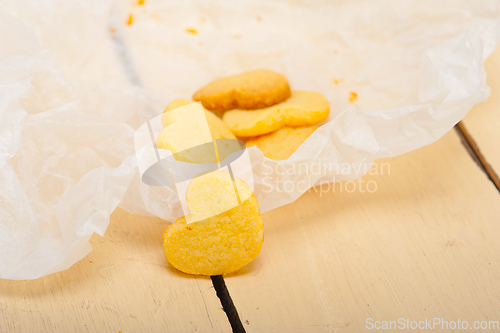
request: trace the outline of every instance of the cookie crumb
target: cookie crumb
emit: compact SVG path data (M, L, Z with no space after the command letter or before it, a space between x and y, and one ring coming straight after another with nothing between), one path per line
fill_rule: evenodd
M192 28L186 28L185 31L189 33L196 34L198 33L196 29Z
M126 25L132 25L134 20L132 13L131 15L130 13L128 19L126 23L128 24Z
M350 92L349 99L350 102L352 103L357 99L358 95L356 92Z
M333 78L332 81L334 84L340 84L338 83L343 82L343 79L339 79Z
M115 28L111 28L110 31L112 34L116 33L116 29Z

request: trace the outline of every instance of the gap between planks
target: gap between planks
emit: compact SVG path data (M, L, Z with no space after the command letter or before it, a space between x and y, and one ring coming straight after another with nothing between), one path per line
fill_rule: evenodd
M222 275L218 275L214 276L210 276L217 295L226 314L231 326L234 333L245 333L245 330L241 321L238 314L228 290L223 278Z
M474 160L483 172L487 175L489 179L494 185L499 192L500 190L500 179L494 170L486 160L476 143L469 132L467 130L462 122L460 122L455 125L455 129L461 139L462 144L464 145L469 154Z

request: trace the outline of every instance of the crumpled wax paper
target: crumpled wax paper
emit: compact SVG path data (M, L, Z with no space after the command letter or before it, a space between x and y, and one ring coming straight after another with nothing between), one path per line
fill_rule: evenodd
M91 251L89 239L94 232L103 235L109 222L110 213L119 205L131 213L156 216L173 221L182 212L178 195L168 187L144 185L138 165L143 155L134 145L134 134L146 121L160 114L167 103L176 98L188 98L199 88L215 78L257 68L267 68L285 74L293 89L319 91L330 101L331 113L326 122L286 161L270 161L255 147L248 149L254 188L263 212L294 201L312 185L341 180L353 180L366 173L374 159L399 155L434 142L454 126L475 104L486 100L489 94L483 63L496 46L500 25L499 1L339 1L334 4L326 1L168 1L146 0L142 6L135 1L0 0L0 279L33 279L68 268ZM353 104L349 101L352 91L358 95ZM298 182L306 186L284 187Z

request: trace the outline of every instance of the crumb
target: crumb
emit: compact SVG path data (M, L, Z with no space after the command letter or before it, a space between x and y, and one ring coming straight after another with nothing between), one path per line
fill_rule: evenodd
M126 23L128 24L126 25L132 25L133 23L133 16L134 15L130 14Z
M343 79L339 78L340 79L333 78L332 80L334 84L340 84L338 83L343 82Z
M356 92L351 92L349 96L349 101L352 103L356 100L358 96Z
M189 33L196 34L197 34L197 30L193 28L186 28L185 31Z
M138 4L140 6L145 4L145 0L138 0L137 2L137 6Z
M116 33L116 29L115 28L111 28L110 31L112 34Z

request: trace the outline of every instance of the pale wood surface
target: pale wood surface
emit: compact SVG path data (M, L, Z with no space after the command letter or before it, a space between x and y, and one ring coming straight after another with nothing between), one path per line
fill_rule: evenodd
M179 272L167 265L162 246L161 233L168 223L159 219L135 216L118 209L113 213L110 224L103 238L95 234L91 239L94 250L88 256L66 271L32 281L14 281L0 280L0 333L23 332L37 333L46 332L123 332L230 332L231 328L223 311L209 278L193 277Z
M376 181L378 189L375 193L347 193L338 183L334 190L323 188L324 194L312 190L292 204L265 214L266 235L261 255L251 264L225 279L247 332L364 332L366 319L383 320L438 318L449 320L500 320L500 195L463 148L454 130L436 143L406 155L381 162L390 164L390 173L364 176L363 181ZM161 245L161 233L168 223L158 219L134 216L117 209L104 238L95 235L91 240L95 251L67 271L34 281L0 281L0 332L231 332L230 327L209 279L189 277L170 268L166 262ZM493 92L490 101L476 107L464 122L489 162L500 171L500 74L500 50L486 63Z
M403 156L381 162L390 164L390 175L367 175L364 181L377 181L378 189L375 193L347 193L338 185L327 193L309 192L294 203L265 214L265 241L262 253L254 262L234 276L225 280L243 321L249 320L248 332L364 332L366 318L383 321L404 318L417 321L435 317L447 320L488 320L500 320L500 195L468 155L455 132L451 132L434 144Z

